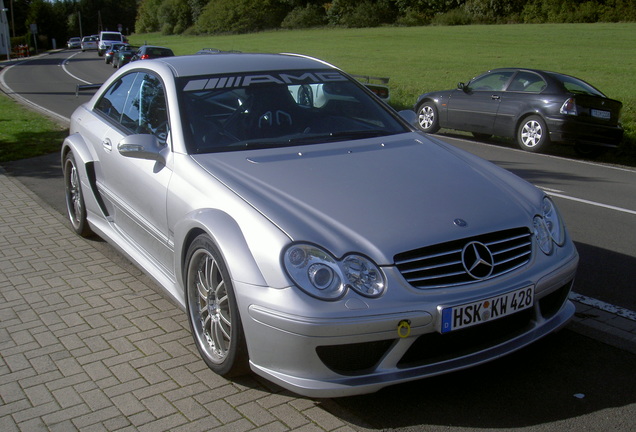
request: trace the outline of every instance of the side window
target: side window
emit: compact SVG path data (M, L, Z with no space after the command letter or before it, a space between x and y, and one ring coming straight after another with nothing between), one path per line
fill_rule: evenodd
M96 109L117 122L121 123L125 105L129 95L130 90L137 76L136 72L124 76L114 83L110 87L96 104Z
M502 91L513 73L512 71L507 71L503 72L496 72L485 75L477 78L469 83L470 90L479 91Z
M139 112L139 118L137 122L137 133L147 133L156 135L161 140L165 142L168 131L168 121L167 108L164 89L162 82L155 76L148 74L140 74L141 77L139 91L136 98L132 99L131 104L138 108Z
M524 92L539 92L546 88L546 83L540 76L530 72L526 72L522 71L517 74L512 81L508 87L508 91Z
M160 80L151 74L139 72L126 75L115 83L111 87L98 102L96 108L104 113L134 134L155 134L163 143L167 139L168 129L168 121L164 89Z

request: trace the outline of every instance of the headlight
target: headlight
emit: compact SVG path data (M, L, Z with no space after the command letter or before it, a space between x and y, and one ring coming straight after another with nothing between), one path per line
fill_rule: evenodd
M549 198L544 197L541 208L541 215L534 218L534 227L536 239L541 250L548 255L552 253L553 249L553 243L562 246L565 240L565 231L562 220L554 203Z
M306 244L294 244L284 252L283 259L285 269L296 285L308 294L323 300L336 300L345 295L346 291L350 288L359 294L368 297L379 297L384 293L385 285L384 277L378 267L371 260L359 255L347 255L343 260L339 261L334 258L328 253L317 246Z
M544 197L542 207L543 216L546 222L547 227L554 242L559 246L563 246L565 239L565 231L563 223L559 213L555 205L548 197Z

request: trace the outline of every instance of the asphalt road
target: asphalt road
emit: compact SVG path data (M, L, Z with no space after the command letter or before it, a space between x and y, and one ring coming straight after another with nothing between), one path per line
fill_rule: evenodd
M325 401L324 407L361 430L430 431L502 430L547 431L578 430L601 431L636 431L636 392L635 355L587 338L568 330L564 330L509 356L469 370L388 388L375 394ZM633 229L636 225L636 215L616 209L635 210L636 173L632 170L623 170L557 158L514 151L507 147L481 144L448 136L442 138L493 161L542 187L560 191L555 196L583 258L575 290L634 310L633 280L636 258ZM67 118L87 96L75 97L75 84L79 82L64 71L61 61L73 52L62 52L10 70L4 77L13 90L24 95ZM64 212L60 163L56 154L4 165L7 170L60 212ZM89 82L105 79L113 71L94 53L75 54L74 61L65 66L67 71ZM109 249L108 244L96 242L96 248ZM124 260L114 251L109 255L118 260ZM42 84L28 84L42 79Z

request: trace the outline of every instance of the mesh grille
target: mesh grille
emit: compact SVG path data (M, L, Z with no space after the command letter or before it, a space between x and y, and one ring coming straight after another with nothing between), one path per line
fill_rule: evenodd
M530 261L532 250L532 233L526 228L516 228L435 245L401 253L394 257L396 266L408 283L417 288L432 288L454 286L466 284L481 280L471 275L462 261L462 252L465 246L473 242L477 242L486 246L492 256L492 271L486 279L493 278L512 271L525 265Z

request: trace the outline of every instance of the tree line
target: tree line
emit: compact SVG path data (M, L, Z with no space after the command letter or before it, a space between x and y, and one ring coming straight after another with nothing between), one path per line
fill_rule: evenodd
M412 26L523 23L623 22L636 20L636 2L631 0L330 0L93 0L13 0L8 14L12 28L12 44L28 43L36 35L42 48L51 48L52 40L56 40L59 47L70 37L95 34L102 30L121 30L126 34L156 32L167 34L199 34L203 35L253 32L271 29L293 29L334 26L355 28L388 25ZM33 36L31 24L37 24L37 34Z
M249 0L142 0L138 11L135 29L138 33L159 32L166 34L209 34L253 32L268 29L292 29L330 26L353 27L372 27L384 25L400 25L411 26L437 24L450 25L512 23L616 22L623 21L636 21L636 3L632 0L361 0Z

